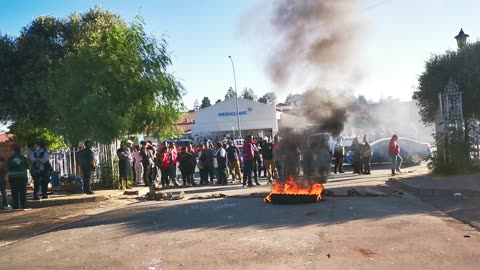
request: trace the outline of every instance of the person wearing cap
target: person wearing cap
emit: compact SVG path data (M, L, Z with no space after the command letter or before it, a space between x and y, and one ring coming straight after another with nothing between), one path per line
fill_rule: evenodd
M92 176L96 168L96 162L93 151L91 149L93 145L93 144L90 140L86 140L84 143L85 147L82 151L81 154L82 158L81 159L82 163L80 164L83 174L83 181L84 193L89 194L94 194L94 193L91 188L91 182Z
M130 150L127 146L127 141L122 141L121 146L117 151L117 155L119 159L119 168L120 188L122 189L126 188L127 189L131 189L131 188L128 183L128 177L129 173L130 161L131 157ZM125 185L124 187L124 183L125 181Z
M242 183L242 178L240 162L240 149L236 146L232 140L231 140L229 141L228 142L228 147L226 148L227 158L229 166L229 169L232 176L232 182L235 182L235 178L238 177L238 181Z

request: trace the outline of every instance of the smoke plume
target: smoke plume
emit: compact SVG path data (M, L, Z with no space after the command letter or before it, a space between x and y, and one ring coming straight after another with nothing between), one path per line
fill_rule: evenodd
M268 29L266 33L261 33L263 37L271 35L270 52L267 61L267 72L272 81L281 86L285 86L293 82L297 85L302 81L309 80L307 87L313 84L317 85L321 82L340 79L350 81L355 81L359 79L361 73L356 63L360 41L364 33L364 23L361 19L357 8L359 0L277 0L272 2L267 24Z

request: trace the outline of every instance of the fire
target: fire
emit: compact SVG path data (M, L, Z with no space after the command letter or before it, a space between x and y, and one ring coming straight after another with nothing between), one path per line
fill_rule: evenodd
M274 194L297 195L317 195L317 201L321 201L321 194L323 190L323 185L319 183L314 183L308 186L304 186L298 185L293 176L290 176L287 182L278 182L274 184L269 195L263 199L265 203L271 203L271 195Z

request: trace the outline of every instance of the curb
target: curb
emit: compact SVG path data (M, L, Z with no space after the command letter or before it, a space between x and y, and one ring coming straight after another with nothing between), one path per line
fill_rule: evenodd
M30 200L27 201L27 206L30 208L41 208L55 206L70 204L86 203L91 202L98 202L103 201L121 196L123 195L123 192L121 192L111 195L97 195L89 196L85 195L84 197L74 198L57 198L49 200L50 199L36 201Z
M395 182L396 186L397 185L403 190L409 193L420 196L444 196L448 195L452 196L457 193L461 193L461 196L480 196L480 191L475 190L455 189L454 190L448 189L440 189L424 188L414 187L405 183L400 180L402 179L397 179L392 177L390 180Z

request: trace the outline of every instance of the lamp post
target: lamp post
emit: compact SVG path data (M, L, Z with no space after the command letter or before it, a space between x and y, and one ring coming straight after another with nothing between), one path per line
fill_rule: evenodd
M237 123L239 135L239 138L243 137L241 135L240 119L239 116L238 96L237 87L236 81L236 78L235 69L232 57L230 56L228 56L231 61L233 73L234 79L235 93L236 109Z
M464 33L462 27L459 33L455 38L457 40L457 44L458 48L463 48L467 43L467 39L469 36L469 35Z

